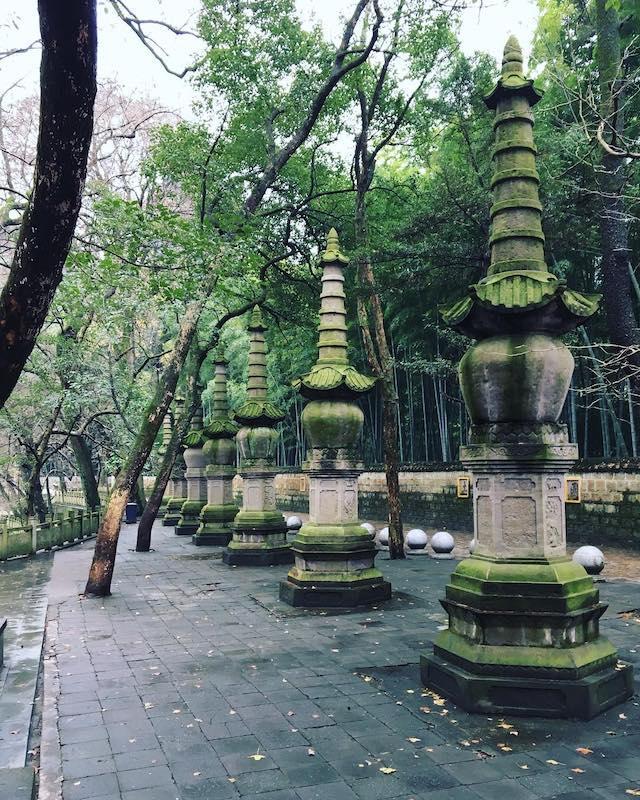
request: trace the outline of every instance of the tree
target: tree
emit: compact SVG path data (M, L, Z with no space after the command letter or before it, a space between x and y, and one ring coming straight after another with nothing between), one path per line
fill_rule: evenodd
M97 46L95 0L72 0L68 2L40 0L39 9L42 44L40 122L33 191L22 222L8 280L0 296L0 370L4 377L0 391L0 406L4 405L16 384L35 343L62 275L80 207L93 119L93 106L96 90L96 56Z

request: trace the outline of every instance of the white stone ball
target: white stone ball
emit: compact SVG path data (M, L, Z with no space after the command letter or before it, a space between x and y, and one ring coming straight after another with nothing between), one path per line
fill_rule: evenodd
M295 515L288 517L286 522L288 530L299 530L302 526L303 523L299 516Z
M410 549L415 550L423 549L427 546L428 538L426 532L420 529L412 529L407 532L405 540L406 544Z
M361 524L361 527L365 529L368 533L371 539L375 538L375 532L376 534L375 527L370 523L366 522Z
M474 553L477 547L477 541L474 537L470 542L469 547L469 553L472 554Z
M389 527L384 527L379 531L378 536L378 540L380 544L384 546L388 546L389 540Z
M431 547L435 553L450 553L454 547L454 540L450 533L443 531L439 531L434 533L431 539Z
M604 555L601 550L594 546L582 546L577 549L573 555L573 560L577 563L584 567L587 573L591 575L597 575L604 569L605 563Z

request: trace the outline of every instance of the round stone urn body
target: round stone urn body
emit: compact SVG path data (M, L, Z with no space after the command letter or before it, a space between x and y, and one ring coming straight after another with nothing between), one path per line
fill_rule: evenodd
M249 459L254 460L258 459L270 462L275 460L277 441L278 443L278 433L274 428L262 427L242 427L236 436L236 440L239 454L242 461Z
M569 350L559 338L543 334L530 333L491 337L478 342L465 353L459 367L461 388L473 424L485 424L505 422L556 423L559 417L569 388L575 362Z
M356 403L345 400L313 400L306 405L302 414L302 420L304 428L313 448L322 449L328 448L337 449L354 449L357 445L364 421L364 414Z
M188 470L199 469L204 469L209 462L209 461L203 447L194 448L190 447L184 450L184 459Z
M203 451L208 464L212 464L224 466L234 465L236 460L236 448L234 438L216 438L207 440L203 447Z

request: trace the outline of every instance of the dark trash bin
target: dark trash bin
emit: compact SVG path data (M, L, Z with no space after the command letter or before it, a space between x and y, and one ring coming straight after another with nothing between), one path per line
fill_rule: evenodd
M137 519L137 503L127 503L125 513L125 522L128 524L132 524L136 523Z

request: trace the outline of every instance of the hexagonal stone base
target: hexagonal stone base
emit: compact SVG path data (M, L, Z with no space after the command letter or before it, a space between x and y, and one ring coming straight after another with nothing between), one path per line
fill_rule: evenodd
M195 533L192 538L192 543L197 546L227 546L232 538L232 531L226 531L228 532L208 533Z
M224 552L222 560L225 564L233 566L261 566L284 565L293 563L294 558L293 553L289 547L284 548L263 549L228 549Z
M175 527L175 534L182 536L191 536L196 533L199 526L199 522L195 521L197 522L191 523L187 523L177 524Z
M626 664L607 668L579 679L545 678L534 678L535 668L522 667L519 674L488 675L476 674L461 666L447 662L433 653L421 656L421 677L424 685L449 698L457 705L467 711L487 715L511 715L590 719L611 707L630 698L633 693L633 678L631 665Z
M317 585L304 587L283 579L280 583L279 599L295 607L318 608L353 608L361 606L367 606L391 599L391 584L385 580L374 584L364 584L360 585L356 583L338 587Z
M179 511L174 514L170 513L166 513L162 520L162 525L165 526L174 527L178 522L180 518L180 514Z

